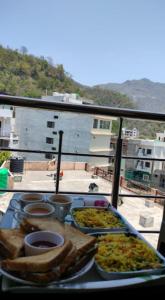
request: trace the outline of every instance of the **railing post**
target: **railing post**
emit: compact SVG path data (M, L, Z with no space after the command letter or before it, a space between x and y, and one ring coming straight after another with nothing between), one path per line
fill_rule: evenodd
M116 147L115 163L114 168L113 184L112 191L112 205L116 208L117 208L118 198L119 189L120 175L121 158L122 152L122 138L121 140L122 126L123 118L120 118L120 124L118 136Z
M61 161L62 143L63 135L63 131L59 131L59 144L58 153L57 168L56 183L56 194L58 193L59 189L59 185L60 173Z

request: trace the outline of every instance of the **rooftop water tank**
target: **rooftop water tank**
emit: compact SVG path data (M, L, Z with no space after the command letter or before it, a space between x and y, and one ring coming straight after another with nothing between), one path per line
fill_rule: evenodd
M11 158L10 161L10 171L13 173L23 173L24 167L24 159L20 157L14 157L16 158Z

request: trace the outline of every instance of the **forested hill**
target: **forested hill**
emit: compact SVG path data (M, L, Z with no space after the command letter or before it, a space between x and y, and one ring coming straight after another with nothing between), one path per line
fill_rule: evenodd
M78 93L82 97L94 100L96 104L103 105L127 108L133 108L134 106L133 102L126 96L114 91L104 90L98 87L94 87L92 88L84 86L74 81L68 73L64 69L62 64L54 65L52 60L49 56L48 58L42 57L36 57L28 53L26 47L21 47L21 50L14 50L0 46L0 93L6 93L12 95L23 96L28 97L39 98L47 93L48 95L52 95L52 92Z

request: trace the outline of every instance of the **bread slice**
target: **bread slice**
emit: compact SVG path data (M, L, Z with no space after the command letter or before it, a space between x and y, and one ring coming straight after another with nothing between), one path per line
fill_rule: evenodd
M22 250L23 252L24 240L25 234L19 229L0 229L0 255L2 255L4 257L11 258L15 258L21 255Z
M30 232L38 230L49 230L58 232L62 234L66 239L71 240L73 244L76 248L78 251L78 255L83 254L95 244L96 238L83 233L79 230L68 224L64 224L60 222L56 219L42 218L27 218L22 221L21 226L26 232Z
M61 222L54 218L24 218L21 223L20 226L26 233L29 233L34 231L43 230L48 230L57 232L63 235L64 235L64 226Z
M7 259L2 261L1 266L4 269L10 271L16 271L33 272L39 272L44 273L42 272L47 272L57 265L59 265L64 258L71 249L72 247L72 242L70 241L66 241L63 246L58 247L45 253L38 255L33 256L21 257L14 259Z
M85 254L85 252L92 248L95 244L96 240L96 238L89 235L85 234L79 230L75 228L74 227L67 224L65 224L65 237L69 240L71 240L73 244L76 248L78 252L79 257L80 256Z
M31 273L22 271L20 272L12 272L12 274L27 281L29 281L40 284L47 284L53 281L57 281L62 278L63 275L67 270L74 262L76 257L77 251L75 247L73 245L71 249L68 253L64 258L60 264L51 270L47 272L43 273Z

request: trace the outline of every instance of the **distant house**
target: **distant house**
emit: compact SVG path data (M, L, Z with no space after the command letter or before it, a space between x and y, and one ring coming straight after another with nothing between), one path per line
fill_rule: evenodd
M162 133L158 132L160 133L156 133L156 140L157 140L161 142L165 142L165 131Z
M152 184L156 187L162 186L164 185L165 187L165 179L164 175L165 165L164 161L158 161L150 160L150 158L159 159L164 159L165 157L165 146L164 142L159 142L155 140L147 140L135 139L137 140L128 139L127 148L127 155L130 156L136 156L137 158L138 159L134 159L126 160L126 168L125 177L128 179L133 179L133 180L151 183L151 179L152 180Z
M137 138L139 135L139 131L135 128L132 129L122 128L122 131L123 137L128 138L126 137L131 138Z

